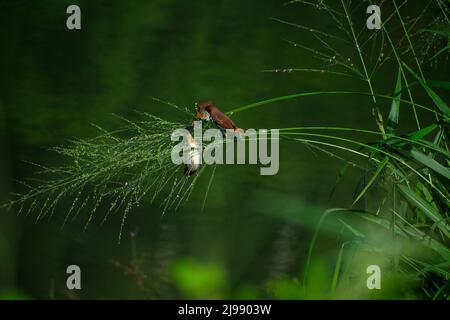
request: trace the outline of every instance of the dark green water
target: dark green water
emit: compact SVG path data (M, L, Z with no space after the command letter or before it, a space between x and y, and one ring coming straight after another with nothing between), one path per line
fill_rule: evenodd
M269 19L275 17L308 25L322 24L322 30L333 30L333 24L308 10L283 5L283 1L232 0L200 1L153 0L149 1L77 1L82 10L82 31L68 31L65 26L65 10L70 1L17 1L1 4L1 31L0 130L1 136L0 199L2 203L18 187L12 179L22 180L32 176L36 169L23 160L47 164L61 163L48 149L76 137L88 138L98 133L89 123L95 123L112 130L120 124L112 113L136 119L135 109L175 120L181 116L174 110L151 99L155 97L189 107L202 100L211 99L224 110L271 97L305 91L332 90L367 91L365 83L354 79L313 73L263 73L264 68L308 68L318 66L310 52L288 45L283 38L300 42L311 41L311 35ZM282 276L296 276L303 267L305 255L317 217L325 208L349 205L359 172L351 172L330 201L329 196L342 163L298 144L282 142L279 173L274 176L260 176L257 166L219 166L204 211L200 210L211 169L202 178L189 202L181 210L168 212L163 217L158 204L147 204L131 213L126 223L124 240L118 246L117 239L121 216L116 214L102 226L98 217L84 233L85 215L64 228L60 228L65 212L56 212L53 218L35 223L33 216L25 217L2 211L0 219L0 294L18 292L32 298L69 297L65 291L66 267L70 264L80 265L83 273L83 290L76 294L83 298L183 297L172 276L173 266L187 258L201 264L217 266L225 275L224 285L233 295L238 288L248 286L263 287L268 280ZM371 114L370 99L323 96L289 101L238 114L233 119L243 128L277 128L299 126L338 126L377 130ZM137 251L144 271L148 276L146 290L141 290L132 277L113 265L112 259L127 264L132 254L129 234L136 230ZM395 76L390 72L377 78L377 91L387 93L393 89ZM405 115L403 131L415 125L410 115ZM381 109L388 110L389 101Z

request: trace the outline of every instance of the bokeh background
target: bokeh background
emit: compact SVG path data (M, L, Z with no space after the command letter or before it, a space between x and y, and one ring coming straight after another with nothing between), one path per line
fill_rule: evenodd
M279 18L308 25L321 25L322 30L333 30L334 24L312 8L287 6L284 1L232 0L202 1L159 0L143 1L49 1L16 1L0 2L0 203L6 202L12 192L22 191L19 182L35 176L36 168L26 161L51 165L65 162L47 149L65 143L74 137L89 138L99 133L90 123L112 130L120 124L112 113L138 120L135 110L144 111L175 121L181 116L176 110L153 100L154 96L192 109L197 101L212 100L224 111L255 101L296 92L338 90L366 91L366 83L353 79L318 73L265 73L265 69L314 67L318 63L310 52L292 47L282 39L304 42L312 40L311 35L270 19ZM313 231L322 212L327 208L349 206L360 174L356 169L348 173L334 195L329 197L342 164L336 159L304 147L283 142L280 151L280 170L276 176L260 176L258 166L219 166L203 211L202 204L211 169L201 179L192 197L181 209L161 215L160 203L148 203L131 212L126 222L122 242L117 244L121 215L112 216L102 227L98 217L85 231L86 214L61 229L65 212L55 212L53 217L37 222L34 215L18 215L13 211L0 210L0 298L78 299L143 298L250 298L267 297L266 288L277 279L296 279L302 270ZM377 130L368 97L351 97L321 96L288 101L253 111L236 114L234 121L243 128L271 128L305 126L331 126L354 127ZM336 257L337 240L323 236L320 245L320 260L314 269L317 274L317 291L307 297L324 298ZM82 291L68 291L65 286L67 265L78 264L82 271ZM71 4L80 5L82 14L82 30L69 31L66 27L66 7ZM387 93L394 87L395 79L380 72L376 79L377 91ZM402 117L402 130L407 131L415 126L410 114ZM289 297L291 282L285 282L285 296ZM427 72L438 77L442 71L431 68ZM365 23L365 8L361 8L361 24ZM391 103L379 107L386 112Z

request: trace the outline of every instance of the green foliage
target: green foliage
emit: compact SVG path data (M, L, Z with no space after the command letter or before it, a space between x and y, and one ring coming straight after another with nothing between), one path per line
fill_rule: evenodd
M226 290L226 279L225 270L220 265L206 264L202 264L192 260L180 260L175 263L172 268L172 273L175 284L178 286L184 297L196 299L215 298L222 298Z
M315 270L311 265L314 255L314 250L319 241L319 233L329 219L338 219L342 225L342 232L347 234L339 247L333 275L330 279L333 297L340 297L338 288L354 288L348 281L350 267L355 261L354 255L350 258L345 253L348 247L356 247L356 252L372 255L379 253L389 258L383 264L388 271L391 287L384 291L384 298L405 298L426 296L431 299L449 297L445 289L448 283L448 268L450 264L449 233L450 196L448 186L450 175L450 162L448 129L450 110L446 102L431 87L439 82L425 79L422 63L413 45L416 39L404 19L401 12L404 3L400 6L393 0L394 12L384 20L381 37L387 40L398 71L392 78L396 79L392 97L376 93L372 79L384 60L377 58L371 69L366 58L365 42L360 43L362 31L357 36L353 26L349 1L341 1L343 10L339 11L331 2L321 1L316 2L298 1L293 2L314 6L329 13L347 38L343 38L355 47L362 71L356 71L369 85L369 93L345 91L329 91L305 92L267 99L231 110L231 114L282 101L326 94L336 95L347 94L368 94L376 102L376 96L392 100L386 126L379 111L374 112L380 132L356 128L314 127L281 128L280 138L313 146L336 158L351 163L346 157L335 153L342 151L365 158L369 168L364 174L363 185L357 191L351 207L365 200L363 207L370 201L371 190L375 187L385 189L383 199L375 204L378 209L374 212L352 208L331 209L324 212L312 239L307 257L303 277L304 285ZM400 123L400 103L411 105L418 129L403 135L398 134ZM395 15L404 33L400 40L407 39L408 50L417 66L420 76L406 63L408 57L396 44L395 33L390 30ZM306 297L297 284L285 280L274 285L281 298L302 298ZM363 133L379 136L378 142L371 143L326 133L315 133L315 131L329 131ZM293 25L303 30L312 30L324 49L334 51L330 40L338 37L306 26ZM411 89L414 85L420 85L432 100L433 105L418 104ZM435 115L436 122L427 124L422 129L416 107ZM329 57L318 49L295 44L321 57ZM341 59L328 66L348 67ZM396 283L399 287L401 283L407 284L405 289L395 290ZM438 0L436 2L446 18L446 12ZM402 93L406 90L409 98L402 98ZM361 293L361 288L353 292L357 297ZM450 90L445 84L438 87ZM370 178L366 182L365 175L370 173ZM347 31L343 30L346 21L348 25ZM433 33L447 35L446 31ZM380 57L390 56L381 52ZM323 276L315 280L319 284ZM352 65L354 72L359 67ZM372 35L369 40L376 41ZM436 55L443 54L441 49ZM418 285L420 278L423 286ZM343 56L335 52L336 57ZM377 46L384 47L383 42ZM409 111L403 108L402 113Z

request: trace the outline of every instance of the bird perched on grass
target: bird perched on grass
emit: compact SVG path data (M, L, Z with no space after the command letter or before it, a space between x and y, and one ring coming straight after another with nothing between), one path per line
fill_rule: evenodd
M238 128L230 118L219 110L213 103L212 101L205 101L200 103L199 103L197 107L197 111L195 117L198 119L209 121L212 121L217 128L221 130L225 137L226 130L228 129L232 130L236 132L244 132L244 129Z

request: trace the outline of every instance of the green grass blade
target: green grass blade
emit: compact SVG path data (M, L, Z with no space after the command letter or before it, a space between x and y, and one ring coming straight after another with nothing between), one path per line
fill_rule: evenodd
M427 80L427 84L431 87L441 88L443 89L450 90L450 83L449 81L435 80ZM449 48L450 50L450 47Z
M409 136L411 140L417 141L422 139L424 138L433 132L439 126L436 124L432 124L428 126L416 131Z
M415 159L417 161L448 179L450 179L450 169L445 167L435 160L425 154L414 148L409 152L409 155Z
M375 181L382 171L386 165L388 163L389 159L387 156L380 164L379 162L377 169L374 174L366 185L353 202L352 205L353 206L360 200L371 186Z
M399 67L397 78L394 95L395 96L393 100L392 101L391 107L388 119L386 132L389 134L395 134L399 121L400 101L401 97L402 83L401 78L402 80L401 70Z
M436 58L447 51L450 50L450 44L448 44L448 45L444 47L434 54L429 60L432 60Z
M254 103L234 108L226 112L227 114L232 115L236 113L256 108L262 106L277 102L294 99L302 97L314 96L327 95L357 95L373 97L372 96L378 97L392 101L393 97L388 95L378 94L372 94L367 92L347 91L316 91L314 92L305 92L282 96L272 98L264 100L259 101ZM432 108L403 99L398 99L403 103L429 111L434 113L437 111Z
M309 268L311 263L312 253L314 248L320 231L324 222L329 215L333 213L349 211L347 209L343 208L333 208L325 211L322 215L315 230L311 241L308 250L303 277L303 282L306 283L307 275L308 277Z
M437 300L439 296L443 291L444 289L448 289L447 286L448 285L442 285L442 286L435 294L432 299L433 300Z
M341 273L341 269L343 257L344 250L345 246L353 242L354 241L347 241L343 243L342 244L339 251L332 279L331 290L333 292L337 291L336 290L339 278L339 274Z
M400 191L412 206L420 210L430 219L437 224L437 226L448 238L450 235L450 228L446 223L444 217L436 210L423 199L416 194L405 185L398 185L398 188Z
M359 238L366 238L366 235L360 231L348 224L344 221L342 219L338 219L352 234Z
M441 36L450 38L450 31L442 30L423 29L421 31L423 32L427 32L439 35Z

